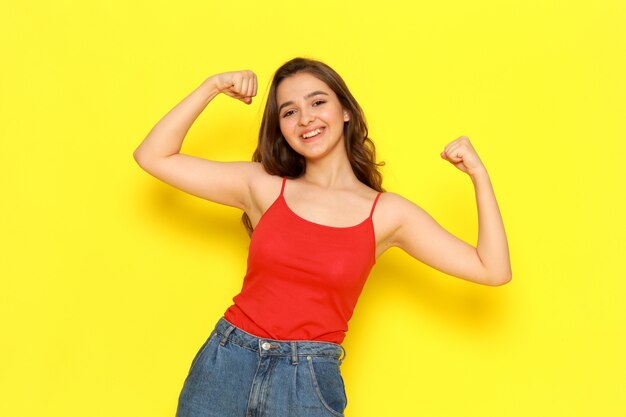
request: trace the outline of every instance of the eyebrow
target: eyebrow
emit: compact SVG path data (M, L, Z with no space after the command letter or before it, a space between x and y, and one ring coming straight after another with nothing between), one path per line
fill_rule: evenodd
M313 96L318 95L329 95L325 92L321 91L317 90L319 91L315 91L304 96L304 99L307 99ZM285 107L291 104L295 104L294 103L293 101L288 101L282 104L281 104L278 110L279 112Z

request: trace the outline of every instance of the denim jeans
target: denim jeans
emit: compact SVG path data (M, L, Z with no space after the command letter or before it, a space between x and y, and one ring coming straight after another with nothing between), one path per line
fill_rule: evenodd
M277 340L258 337L244 331L221 317L210 334L193 359L178 400L176 417L342 417L347 404L347 398L340 366L347 353L342 345L330 342L299 340Z

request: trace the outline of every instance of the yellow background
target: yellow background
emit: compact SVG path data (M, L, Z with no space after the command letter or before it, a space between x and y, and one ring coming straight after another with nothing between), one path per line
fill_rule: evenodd
M267 87L274 70L293 56L320 58L338 71L364 109L384 170L384 188L407 197L428 211L445 229L474 245L478 228L473 186L468 176L438 156L447 143L467 134L489 171L506 227L514 279L503 287L482 286L438 272L394 247L379 259L363 291L344 343L348 355L342 367L348 398L346 417L411 416L445 417L626 416L624 222L624 131L626 83L626 3L620 0L588 2L518 1L371 2L351 1L115 2L4 2L0 10L1 67L0 90L1 279L0 416L172 416L192 358L241 287L249 241L237 210L188 195L148 175L133 161L132 152L159 119L211 74L250 68L259 78L259 93L250 107L221 94L205 109L187 135L182 152L217 160L249 160L255 147Z

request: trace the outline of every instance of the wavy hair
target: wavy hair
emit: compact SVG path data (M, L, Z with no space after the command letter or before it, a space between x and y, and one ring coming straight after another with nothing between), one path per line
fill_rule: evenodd
M354 173L358 180L379 192L385 191L382 185L382 176L378 168L386 164L383 162L377 163L374 143L368 136L368 130L364 113L339 74L326 64L317 60L301 57L297 57L286 62L276 70L272 80L260 128L257 147L252 156L252 161L261 163L268 174L297 178L303 175L306 169L306 161L304 157L293 150L284 138L280 129L278 105L276 95L278 85L285 79L298 73L309 73L325 83L332 89L337 96L341 104L350 113L350 120L344 123L343 133L347 155ZM249 216L244 212L242 216L242 221L250 237L253 229Z

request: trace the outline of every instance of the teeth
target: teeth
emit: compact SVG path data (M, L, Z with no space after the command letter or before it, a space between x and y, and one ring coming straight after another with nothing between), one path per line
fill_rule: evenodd
M321 129L316 129L316 130L303 135L303 138L309 138L318 134L321 133Z

